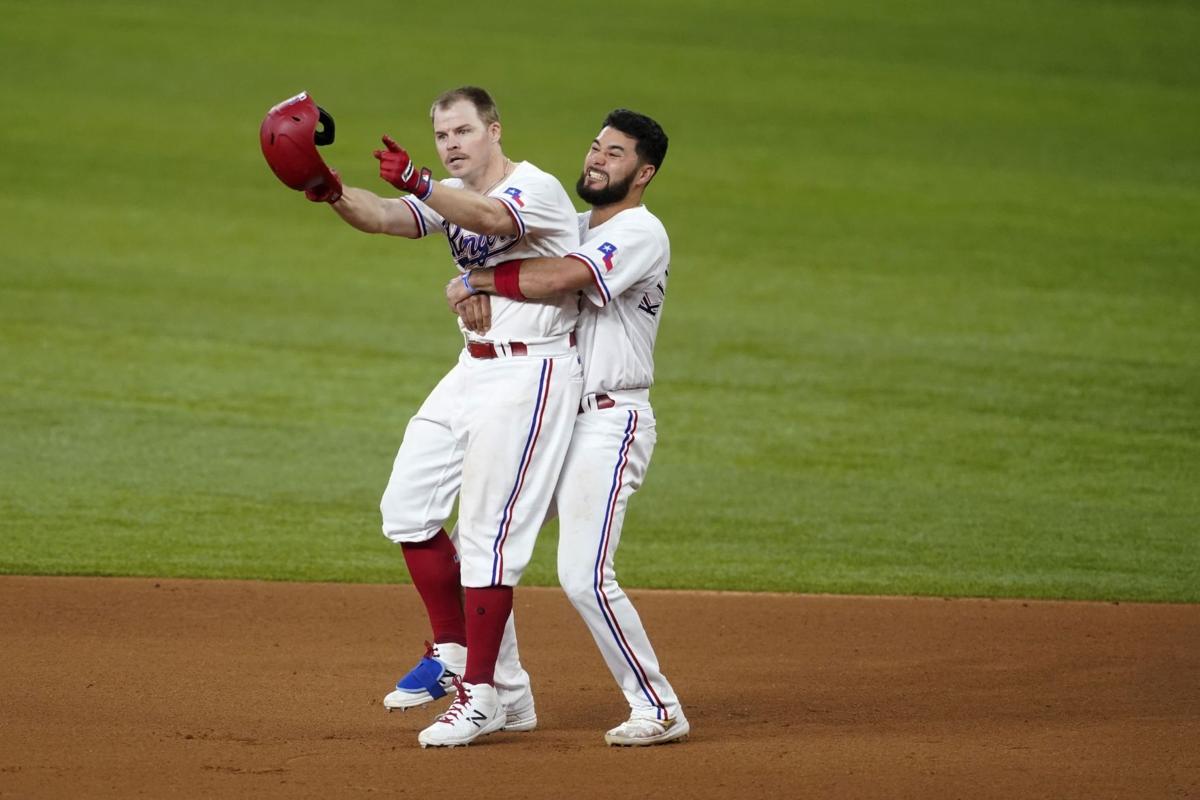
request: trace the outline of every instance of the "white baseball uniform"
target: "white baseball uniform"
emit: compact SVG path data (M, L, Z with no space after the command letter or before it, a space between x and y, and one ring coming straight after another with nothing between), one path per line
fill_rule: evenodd
M587 625L635 715L661 720L679 717L680 705L672 686L663 675L639 615L615 578L614 561L628 501L641 485L656 441L655 418L648 396L654 373L653 351L667 283L670 254L669 238L660 221L643 206L625 210L597 227L589 229L591 211L580 215L582 246L567 256L588 265L594 281L583 293L586 299L577 330L579 349L584 362L584 395L555 495L559 524L558 571L561 585ZM500 665L505 675L523 675L515 663L515 643L505 642Z
M384 535L396 543L427 541L436 534L450 516L458 496L458 533L463 587L515 586L527 564L560 472L578 408L582 378L578 355L571 342L578 311L574 298L557 303L520 303L492 297L493 326L485 339L470 333L458 363L438 384L409 423L381 503ZM502 201L518 226L516 236L481 235L461 229L412 196L402 198L414 215L421 236L442 230L460 271L495 265L509 259L564 255L578 246L575 210L557 179L523 161L488 195ZM448 178L443 185L459 188L463 182Z

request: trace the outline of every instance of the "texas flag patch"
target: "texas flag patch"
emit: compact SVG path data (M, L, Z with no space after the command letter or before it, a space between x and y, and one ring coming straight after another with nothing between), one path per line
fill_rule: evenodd
M512 187L505 190L505 194L510 196L515 203L521 208L524 208L524 203L521 197L521 190L514 187Z
M603 255L603 261L607 272L611 272L614 267L612 259L618 248L609 242L605 242L598 247L599 252Z

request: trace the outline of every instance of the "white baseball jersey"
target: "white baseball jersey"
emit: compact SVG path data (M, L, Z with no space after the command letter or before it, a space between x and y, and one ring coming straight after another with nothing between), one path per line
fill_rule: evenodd
M574 207L558 180L526 161L521 161L509 176L489 192L488 196L500 200L512 215L518 231L516 236L484 235L463 230L411 195L401 198L413 212L419 232L418 238L439 230L445 233L454 259L461 272L498 265L504 261L542 256L560 257L579 246ZM577 303L570 297L536 303L521 303L494 295L491 299L492 326L486 335L487 340L500 342L517 341L533 345L569 334L575 328L578 311ZM464 183L457 177L440 181L445 187L462 188ZM458 322L465 335L473 339L485 338L467 330Z
M648 388L653 384L654 368L653 352L667 283L670 257L669 239L661 222L643 205L621 212L597 227L589 229L591 211L579 215L580 235L585 244L567 255L589 266L594 282L583 292L596 311L581 315L577 331L579 349L585 371L584 394Z

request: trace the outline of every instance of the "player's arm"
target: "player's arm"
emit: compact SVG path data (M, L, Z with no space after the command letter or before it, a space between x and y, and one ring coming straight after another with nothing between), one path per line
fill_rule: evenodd
M427 168L416 169L406 151L387 135L381 138L387 150L376 150L373 155L380 161L380 177L397 188L411 193L447 220L469 231L489 235L518 235L519 229L514 213L500 200L432 181L431 171Z
M467 230L486 235L498 235L515 236L520 232L513 214L501 200L469 191L436 183L425 202L445 218Z
M342 219L356 229L369 233L378 233L415 238L420 236L416 213L405 201L394 198L383 198L368 190L354 187L344 187L340 198L329 204Z
M593 281L591 269L578 259L567 257L558 258L540 257L507 262L492 268L472 270L450 281L446 288L447 299L452 312L466 298L479 293L499 295L519 300L539 300L574 293L590 285Z

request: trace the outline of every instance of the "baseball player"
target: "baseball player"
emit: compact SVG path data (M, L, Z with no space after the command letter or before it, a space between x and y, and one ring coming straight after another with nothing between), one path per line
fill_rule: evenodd
M533 304L497 297L487 337L462 328L466 343L455 367L442 379L409 422L381 502L384 535L401 546L411 577L426 607L435 638L425 656L384 701L389 708L414 708L454 689L457 696L447 711L417 736L422 747L463 745L502 728L528 729L537 723L525 673L508 676L518 693L503 699L497 689L496 663L506 625L511 632L512 591L527 564L558 479L580 400L582 376L573 332L579 312L574 297ZM559 181L527 162L514 163L502 153L500 118L490 95L478 87L464 87L441 94L430 111L439 159L452 177L436 183L428 169L414 167L406 151L385 135L384 148L375 152L382 178L410 195L387 199L365 189L344 187L333 169L319 184L304 190L311 201L328 203L347 223L362 231L414 238L442 232L461 275L514 258L562 255L578 248L578 230L574 208ZM458 548L443 527L458 497ZM509 659L519 667L514 645Z
M575 191L593 208L579 216L582 245L562 258L526 259L464 274L447 285L447 300L469 329L487 331L496 323L490 303L508 300L546 302L554 298L583 296L577 335L584 366L584 394L555 497L560 523L558 570L562 586L587 625L630 706L630 718L604 735L609 745L651 745L683 740L691 729L673 689L663 674L636 610L615 579L614 559L629 498L641 486L656 439L654 412L648 399L654 371L653 350L667 286L670 246L664 226L641 202L644 190L661 167L669 140L654 119L620 108L609 114L588 152Z

